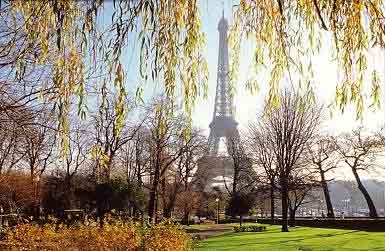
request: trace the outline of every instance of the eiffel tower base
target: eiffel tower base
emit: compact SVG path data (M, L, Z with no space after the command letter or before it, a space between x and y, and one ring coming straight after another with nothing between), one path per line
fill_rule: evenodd
M232 181L228 179L233 176L233 163L231 157L217 156L204 156L198 160L198 168L195 174L195 184L196 190L203 192L207 192L212 191L213 187L217 187L222 190L225 190L225 179L228 186Z

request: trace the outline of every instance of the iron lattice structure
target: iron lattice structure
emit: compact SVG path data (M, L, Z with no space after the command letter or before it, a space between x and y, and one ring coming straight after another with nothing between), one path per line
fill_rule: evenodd
M219 144L221 138L225 138L228 152L230 147L229 144L234 140L239 140L239 135L237 127L238 123L235 121L233 101L231 90L229 74L229 59L227 38L228 24L227 20L226 20L223 15L218 25L219 37L219 52L218 56L217 79L216 93L213 119L209 126L210 128L210 133L208 143L208 152L210 156L218 156Z

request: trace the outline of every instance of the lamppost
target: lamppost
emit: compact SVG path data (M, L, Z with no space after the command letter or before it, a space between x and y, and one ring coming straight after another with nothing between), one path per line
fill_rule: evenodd
M219 223L219 198L216 198L215 200L217 204L217 212L216 217L217 215L216 219L217 217L216 222L218 225Z
M39 208L38 208L40 203L39 203L38 199L39 201L38 194L38 189L40 178L40 176L38 175L33 178L34 184L34 189L35 209L34 208L35 212L35 217L38 218L39 216Z
M3 226L2 220L4 211L2 206L0 204L0 233L1 235L3 228L2 230Z

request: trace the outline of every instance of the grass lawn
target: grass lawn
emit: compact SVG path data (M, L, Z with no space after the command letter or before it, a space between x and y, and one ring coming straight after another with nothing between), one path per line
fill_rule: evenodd
M218 236L212 237L198 243L198 250L238 250L285 251L299 250L306 251L336 251L359 250L385 250L385 233L377 232L369 232L353 230L324 229L318 228L296 227L288 233L280 233L280 226L273 226L267 225L267 232L255 233L226 233Z

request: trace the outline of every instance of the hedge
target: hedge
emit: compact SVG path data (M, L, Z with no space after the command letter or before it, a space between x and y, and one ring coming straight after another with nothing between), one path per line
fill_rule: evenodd
M353 230L376 231L381 231L379 232L385 231L385 219L381 218L382 219L357 218L345 219L329 219L325 218L319 219L308 219L298 218L294 221L296 226L302 226L322 228L329 228L342 229ZM257 219L258 223L267 224L273 224L282 225L282 219L275 219L273 223L270 219Z

